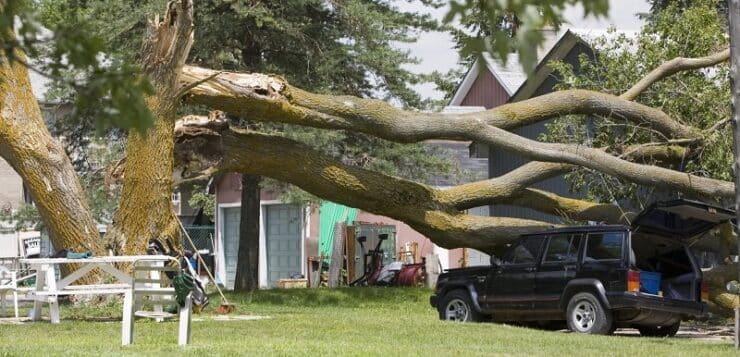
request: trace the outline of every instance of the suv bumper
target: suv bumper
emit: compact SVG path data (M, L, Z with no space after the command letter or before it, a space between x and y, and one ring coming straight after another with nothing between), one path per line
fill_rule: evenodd
M706 304L701 302L687 301L668 299L663 297L639 293L635 294L629 293L615 294L607 297L612 309L632 309L647 313L664 313L677 314L687 316L700 317L706 314Z
M430 296L430 300L429 301L431 306L435 308L437 308L438 300L438 296L435 294L434 294Z

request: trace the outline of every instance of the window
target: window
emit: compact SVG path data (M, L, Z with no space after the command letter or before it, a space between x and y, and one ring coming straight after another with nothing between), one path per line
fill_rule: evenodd
M619 232L607 233L589 234L586 249L586 256L585 260L606 260L621 259L622 255L624 238L624 234Z
M547 262L575 262L577 259L577 255L581 239L581 235L562 234L564 235L556 235L552 236L549 242L544 261Z
M515 246L503 259L503 264L534 264L541 250L543 240L542 237L533 237L531 238L526 238Z

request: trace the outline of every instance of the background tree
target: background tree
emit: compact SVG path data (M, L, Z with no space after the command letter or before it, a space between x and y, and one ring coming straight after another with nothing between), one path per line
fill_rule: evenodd
M551 142L586 143L592 146L605 148L615 155L625 157L637 154L643 156L642 162L667 167L701 176L730 180L732 176L731 167L726 164L732 161L732 137L729 123L730 113L729 69L727 63L720 63L709 70L696 70L677 73L651 86L633 99L643 104L658 108L681 123L698 128L702 133L701 140L675 141L647 126L636 125L621 118L609 115L594 117L578 116L562 117L554 121L544 139ZM558 89L585 89L618 95L627 92L633 85L662 63L677 57L703 57L728 47L728 41L725 34L727 17L717 11L718 4L725 2L713 0L697 0L685 9L680 1L671 3L655 14L654 21L646 24L637 36L629 37L614 31L609 35L596 39L592 45L598 50L595 62L582 57L580 73L574 73L571 66L565 63L554 65L564 78ZM586 192L588 198L603 202L621 201L631 208L640 209L656 199L679 198L681 192L648 188L614 177L606 177L601 173L585 170L577 170L567 176L575 192Z

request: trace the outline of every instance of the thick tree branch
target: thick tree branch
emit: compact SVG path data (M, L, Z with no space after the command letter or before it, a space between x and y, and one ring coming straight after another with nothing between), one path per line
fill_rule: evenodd
M552 178L572 170L576 167L569 165L556 163L534 162L530 162L502 176L486 180L464 184L449 188L443 191L448 197L447 200L458 210L464 210L489 204L492 204L503 199L509 199L516 196L520 192L532 184Z
M683 71L704 68L713 66L728 60L730 55L729 48L705 57L697 58L688 58L678 57L663 63L652 71L619 97L623 99L632 101L644 91L653 84L676 73Z
M477 129L470 132L473 140L477 140L499 148L520 154L532 160L551 162L566 163L592 169L644 185L669 187L690 195L703 197L709 199L729 198L734 196L734 185L730 182L702 177L655 166L639 164L620 159L607 153L602 150L579 145L544 143L528 139L498 128L487 125L479 125Z
M365 132L397 142L414 142L433 138L460 139L455 128L474 125L481 122L507 130L528 125L553 117L569 114L586 114L616 117L640 125L648 125L669 138L697 138L700 133L692 128L681 124L660 110L603 93L581 90L559 91L524 101L503 105L483 112L459 114L423 113L399 110L382 101L345 96L333 96L313 94L291 86L281 77L258 74L246 74L225 72L193 88L185 98L186 102L205 105L212 108L260 120L293 124L329 129L345 129ZM180 86L185 87L214 75L217 71L191 66L184 66Z
M267 176L293 184L317 196L371 212L385 215L405 222L440 245L447 247L472 247L491 252L523 233L539 230L551 226L547 223L513 218L469 216L460 212L461 205L473 205L475 201L482 202L483 193L465 193L480 185L488 196L485 201L523 205L544 212L579 220L604 221L611 223L626 222L618 207L565 198L538 190L527 189L523 186L572 169L567 165L543 163L531 163L500 178L441 190L426 185L348 165L322 155L307 146L284 138L228 128L225 118L190 117L178 122L176 132L177 142L176 161L185 173L197 173L210 168L225 172L239 172Z
M438 244L445 247L472 247L493 253L521 234L551 227L549 223L514 218L470 216L459 212L452 203L446 200L450 197L445 192L429 186L347 165L335 160L325 157L306 146L284 138L228 128L225 121L190 117L188 122L178 123L176 161L186 172L197 172L209 167L214 167L223 172L240 172L266 176L290 183L323 198L403 221Z
M612 224L630 224L635 215L633 212L623 211L619 206L612 204L602 204L559 196L553 193L541 190L531 188L527 188L517 195L512 196L510 199L505 199L500 202L507 203L518 206L530 208L538 211L548 213L576 221L591 221L602 222Z

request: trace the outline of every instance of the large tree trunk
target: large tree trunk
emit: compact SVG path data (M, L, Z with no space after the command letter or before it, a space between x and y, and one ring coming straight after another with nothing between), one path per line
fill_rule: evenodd
M241 181L241 210L237 266L234 290L239 291L252 291L258 289L259 280L259 248L260 226L260 186L261 176L247 174L243 174Z
M148 240L155 238L171 243L175 247L180 247L180 231L171 203L173 187L173 165L174 127L179 96L176 86L178 74L183 66L192 44L192 20L193 12L191 0L169 1L165 18L161 22L158 17L148 22L142 50L142 68L155 88L155 95L147 98L147 105L155 117L154 127L144 133L130 132L128 140L126 166L124 175L120 206L115 214L113 226L109 236L125 254L141 254L145 251Z
M10 62L4 55L0 57L0 154L22 178L29 189L43 221L50 233L52 243L56 249L74 249L78 251L90 251L97 255L104 254L103 246L77 176L61 145L49 133L43 120L37 100L32 92L25 56L19 49L13 51L14 61ZM2 37L3 44L12 44L15 39L13 33L4 33Z

